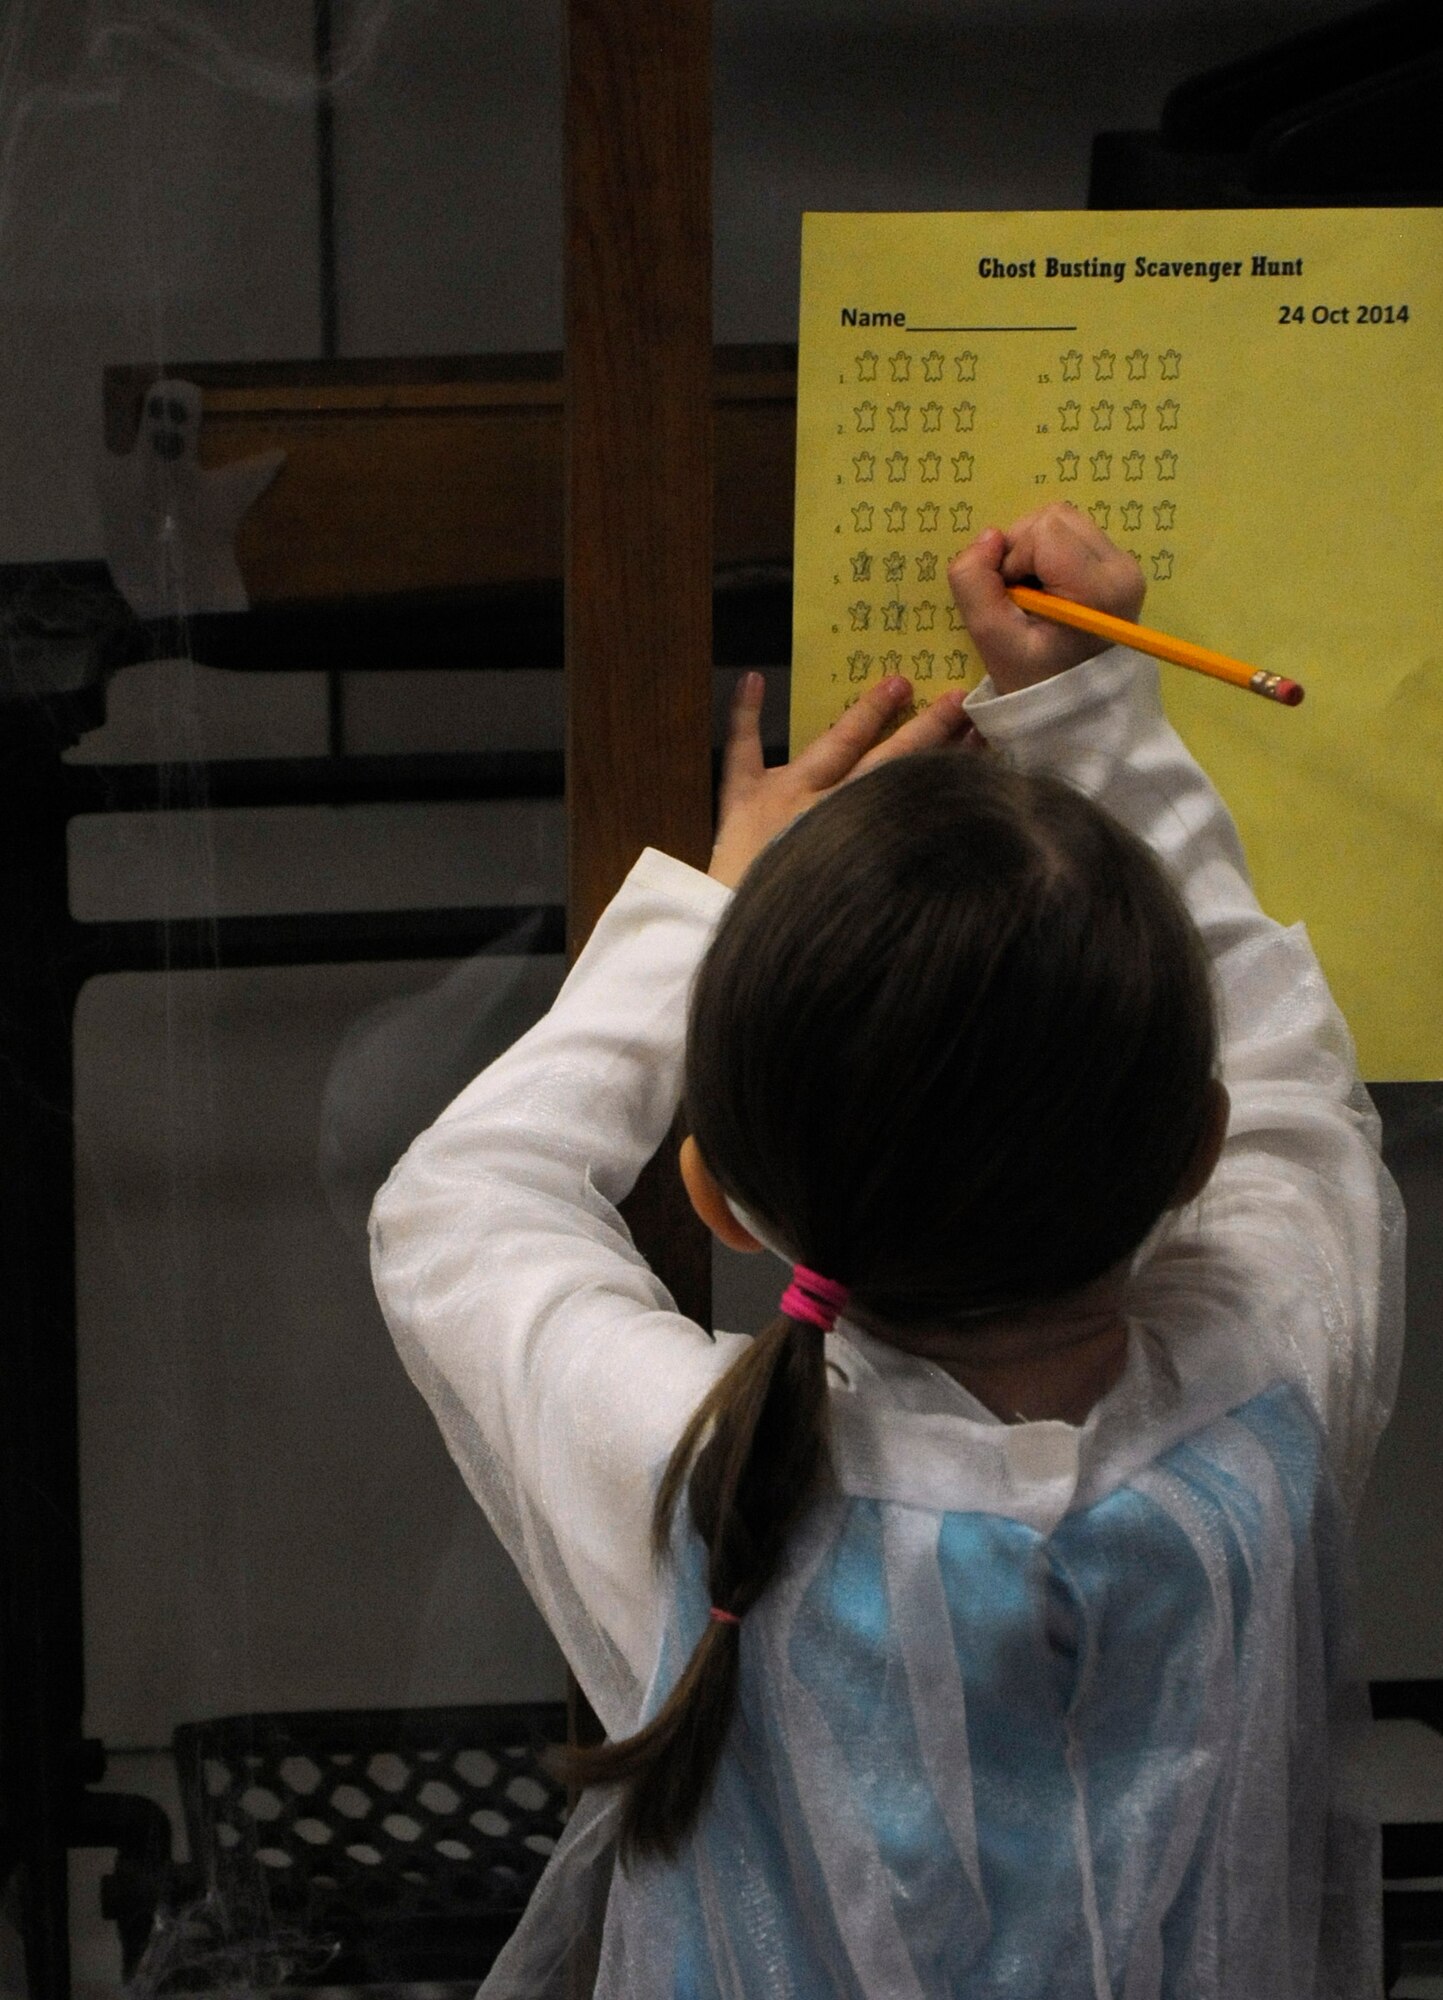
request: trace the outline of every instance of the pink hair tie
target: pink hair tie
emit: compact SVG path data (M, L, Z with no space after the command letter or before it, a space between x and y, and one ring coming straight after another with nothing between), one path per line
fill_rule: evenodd
M825 1332L831 1331L838 1315L847 1303L851 1293L847 1287L798 1264L793 1267L792 1280L782 1295L779 1308L786 1317L810 1323Z
M740 1626L741 1620L739 1615L716 1606L711 1606L709 1612L709 1617L711 1621L729 1625Z

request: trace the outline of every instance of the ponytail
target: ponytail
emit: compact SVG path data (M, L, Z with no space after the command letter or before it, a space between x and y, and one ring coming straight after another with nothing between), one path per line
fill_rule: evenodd
M700 1405L664 1469L653 1517L653 1547L659 1561L668 1555L674 1511L685 1488L693 1524L708 1550L707 1578L713 1615L664 1705L638 1733L622 1741L570 1752L568 1773L577 1785L624 1784L620 1839L623 1860L672 1856L690 1831L708 1792L734 1712L739 1674L740 1621L772 1583L792 1529L830 1469L823 1332L805 1321L783 1314L755 1338Z

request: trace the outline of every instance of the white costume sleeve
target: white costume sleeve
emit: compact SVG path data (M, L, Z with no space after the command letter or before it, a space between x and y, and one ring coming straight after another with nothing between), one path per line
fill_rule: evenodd
M1037 687L998 697L987 680L968 698L968 711L986 741L1018 768L1050 770L1079 787L1150 844L1184 896L1201 932L1215 975L1222 1024L1222 1075L1232 1100L1224 1157L1198 1203L1159 1232L1137 1277L1132 1309L1176 1341L1192 1326L1227 1327L1238 1342L1265 1342L1284 1356L1288 1374L1304 1385L1323 1422L1344 1496L1355 1505L1395 1393L1403 1338L1401 1201L1379 1155L1379 1120L1359 1078L1351 1039L1301 925L1284 928L1263 914L1253 894L1238 836L1220 797L1163 716L1156 666L1136 654L1116 648Z
M377 1197L371 1220L373 1274L379 1299L405 1365L434 1410L453 1457L516 1564L609 1734L633 1729L660 1640L661 1602L649 1555L654 1480L694 1408L736 1351L684 1317L637 1251L616 1208L668 1131L679 1099L685 1013L692 977L730 892L683 864L648 849L598 924L549 1014L480 1075L409 1150Z

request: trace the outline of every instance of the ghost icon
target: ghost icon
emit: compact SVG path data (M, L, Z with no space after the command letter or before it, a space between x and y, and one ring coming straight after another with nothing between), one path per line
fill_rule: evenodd
M277 474L287 455L278 449L213 468L201 467L197 454L202 392L193 383L163 378L145 394L136 445L128 455L105 454L100 481L106 558L115 585L137 616L144 618L246 610L250 603L235 556L234 537L243 516Z

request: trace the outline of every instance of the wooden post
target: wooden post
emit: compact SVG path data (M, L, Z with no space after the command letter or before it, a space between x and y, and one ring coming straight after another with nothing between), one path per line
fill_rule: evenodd
M565 492L564 550L569 949L573 957L638 855L647 844L700 864L709 850L712 620L712 393L710 153L710 0L568 0L566 65ZM671 1144L662 1145L624 1208L634 1238L686 1314L710 1324L710 1241L685 1201ZM598 1741L600 1726L573 1681L569 1701L572 1741ZM591 1991L592 1953L574 1952L568 1990Z
M575 953L643 847L651 845L704 866L711 840L712 438L710 0L568 0L566 131L565 565L570 949ZM709 1312L709 1241L688 1210L668 1145L644 1176L626 1212L639 1245L687 1313L706 1322Z

